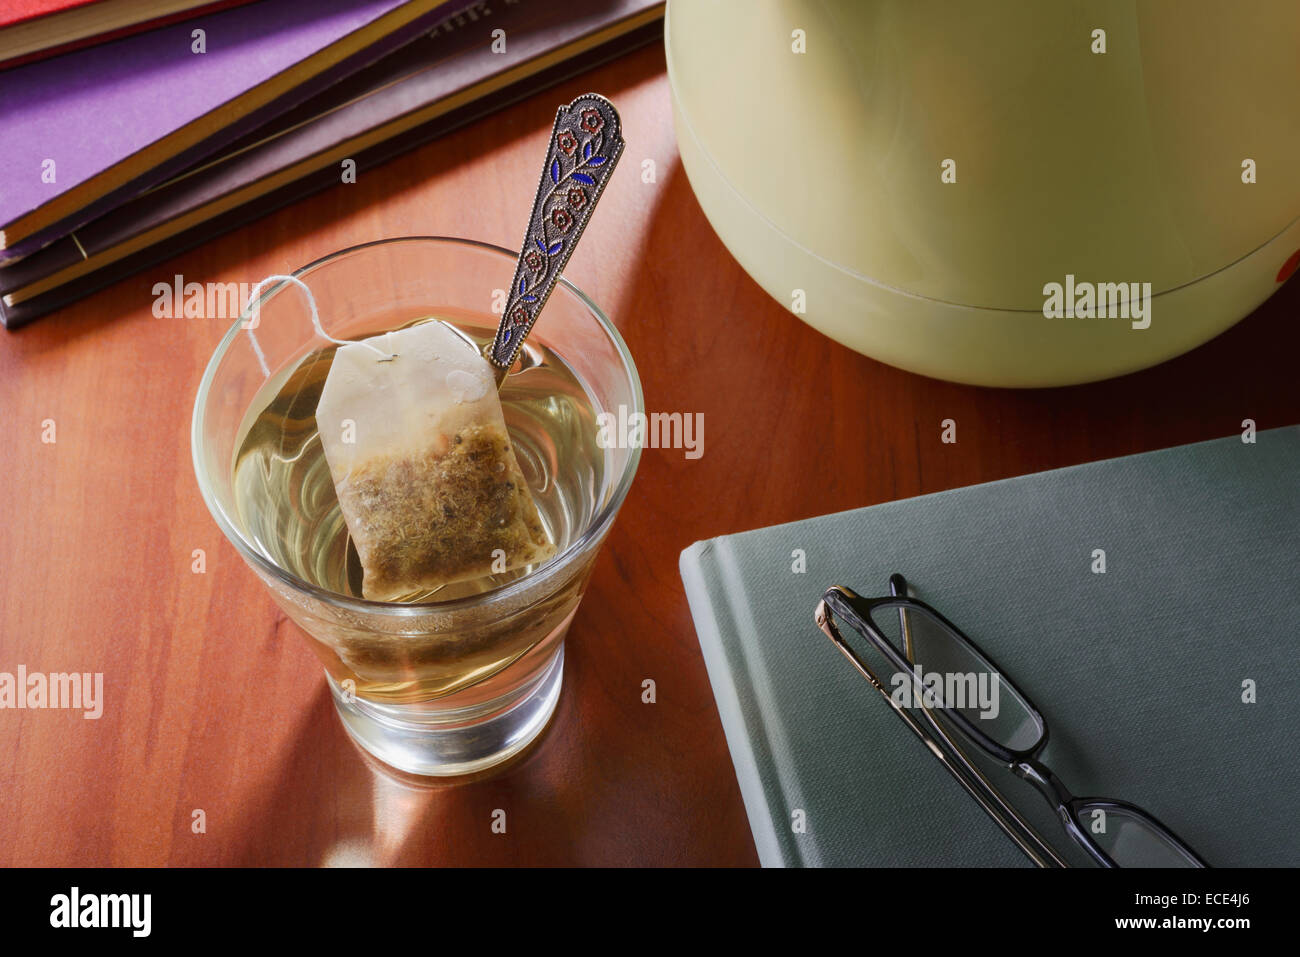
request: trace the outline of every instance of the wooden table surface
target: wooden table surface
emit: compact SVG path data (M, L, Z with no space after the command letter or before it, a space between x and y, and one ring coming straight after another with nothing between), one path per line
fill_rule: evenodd
M1091 386L1030 392L962 387L903 373L849 351L801 323L751 281L717 239L697 205L675 151L662 49L648 47L338 186L191 251L13 334L0 333L0 670L104 672L105 707L98 721L70 711L0 710L0 865L243 865L408 864L755 865L756 854L678 572L678 553L696 539L1004 477L1231 434L1249 417L1262 428L1300 422L1300 283L1292 282L1240 325L1192 353L1142 373ZM591 88L613 97L623 113L629 150L568 274L614 317L636 358L650 411L704 413L704 456L688 461L680 450L648 450L569 634L564 693L550 729L511 766L464 783L431 785L387 771L352 746L336 717L317 659L208 516L193 475L188 427L199 377L229 321L153 318L151 285L181 273L187 281L252 282L364 240L414 234L454 234L514 246L557 104ZM937 441L942 418L961 423L956 446ZM643 679L656 680L658 703L641 703ZM507 811L507 834L492 833L493 810ZM206 572L192 572L192 551L206 551ZM643 159L655 161L656 182L638 176ZM45 419L55 420L55 443L41 441ZM202 809L207 830L194 834L195 810ZM745 348L730 349L743 322Z

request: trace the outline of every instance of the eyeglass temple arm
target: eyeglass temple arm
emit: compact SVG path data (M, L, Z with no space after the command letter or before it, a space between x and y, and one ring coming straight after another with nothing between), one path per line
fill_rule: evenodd
M1065 863L1027 821L1002 801L996 790L944 732L926 706L922 703L921 708L933 733L939 735L961 763L965 772L978 780L995 795L1003 813L1013 819L1042 852L1048 854L1057 866L1066 867ZM901 606L898 610L900 630L904 646L904 656L910 661L915 661L912 630L909 617ZM904 574L895 572L890 575L888 582L890 597L909 598L909 586ZM1023 777L1027 776L1013 767Z
M899 608L898 614L901 634L904 646L903 651L906 658L910 661L915 661L910 623L903 609ZM904 576L900 573L894 572L889 579L889 592L892 597L908 597L908 585Z
M816 623L853 666L885 699L893 712L899 716L967 792L1038 867L1064 866L1064 862L1054 856L1048 861L1025 841L1023 837L950 759L929 733L921 726L911 714L896 703L875 674L844 641L832 619L825 601L819 601L815 614Z

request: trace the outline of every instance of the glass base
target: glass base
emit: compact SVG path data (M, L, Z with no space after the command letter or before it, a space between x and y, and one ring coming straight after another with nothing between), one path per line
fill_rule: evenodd
M509 759L527 747L543 730L557 707L562 683L564 652L562 643L552 660L535 681L501 698L468 708L431 712L427 707L406 705L380 705L345 693L327 672L327 678L336 707L345 729L358 745L387 765L412 774L431 776L452 776L478 772Z

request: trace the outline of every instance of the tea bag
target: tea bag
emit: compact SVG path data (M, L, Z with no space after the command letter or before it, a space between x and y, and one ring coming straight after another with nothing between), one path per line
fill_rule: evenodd
M339 347L316 409L317 426L340 506L363 569L363 596L371 600L391 600L543 561L554 554L510 443L492 369L475 347L442 322L432 321Z

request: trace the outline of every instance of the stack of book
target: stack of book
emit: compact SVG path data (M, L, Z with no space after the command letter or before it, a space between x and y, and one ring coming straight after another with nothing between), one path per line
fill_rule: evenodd
M0 16L0 220L0 321L10 330L316 190L341 182L344 160L366 169L484 114L656 37L661 29L663 0L414 0L169 0L9 0Z

